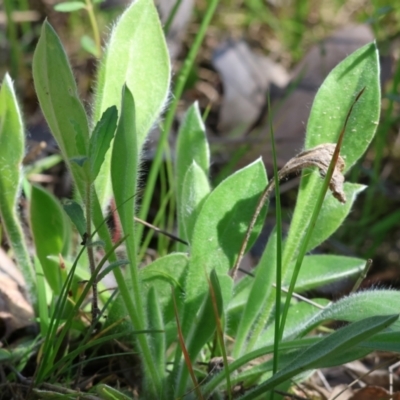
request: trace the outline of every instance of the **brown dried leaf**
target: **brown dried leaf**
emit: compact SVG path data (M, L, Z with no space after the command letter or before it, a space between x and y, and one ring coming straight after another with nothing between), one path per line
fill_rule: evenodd
M32 307L27 301L17 283L11 278L0 272L0 327L1 325L0 334L0 340L7 338L16 330L27 326L31 325L34 317Z
M281 180L294 172L298 172L305 168L312 167L317 167L323 177L327 174L329 166L335 151L336 144L326 143L305 151L290 159L278 173L279 180ZM241 262L252 231L263 206L270 195L275 186L275 179L271 179L268 185L262 194L258 202L255 212L249 225L243 242L236 261L230 272L231 277L235 278L238 269ZM339 153L336 163L328 188L332 191L334 197L342 203L346 203L346 197L343 189L344 177L342 173L345 166L344 160Z
M311 149L305 151L292 158L279 172L279 180L294 172L297 172L305 168L312 167L317 167L319 170L322 177L324 177L328 170L336 145L328 143L319 145ZM332 192L334 197L344 204L346 201L346 197L343 189L344 177L342 173L345 166L343 158L339 155L329 186L329 188Z
M26 299L25 284L23 276L20 272L15 264L2 248L0 248L0 340L7 339L15 330L29 326L33 323L34 314L32 307Z

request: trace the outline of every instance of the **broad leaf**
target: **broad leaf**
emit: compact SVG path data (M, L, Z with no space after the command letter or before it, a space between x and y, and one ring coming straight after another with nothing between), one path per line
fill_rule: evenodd
M308 320L304 325L299 325L297 329L304 334L316 326L327 320L357 321L363 318L378 315L391 315L397 312L400 308L400 292L392 290L370 290L366 291L362 291L341 299L328 306L323 310L316 314L313 318ZM393 329L400 330L400 322L396 322L392 327Z
M208 179L210 156L209 148L205 132L205 128L197 102L189 108L186 114L179 130L176 147L176 163L175 168L178 209L180 211L178 215L179 235L187 240L190 240L194 224L195 218L186 217L186 214L191 214L190 210L194 210L196 207L195 203L200 194L207 194ZM186 178L194 162L197 168L202 171L191 171L191 175ZM188 179L187 183L184 179ZM200 182L196 181L200 178Z
M368 348L374 350L389 352L395 352L400 353L400 341L398 340L399 336L399 331L393 331L391 332L386 332L375 335L369 340L360 344L360 346Z
M135 103L132 94L125 84L122 88L122 99L120 109L120 118L115 136L112 150L111 167L111 176L113 191L117 209L124 235L126 235L125 244L127 255L129 262L127 280L127 287L131 289L131 301L132 299L135 314L133 322L135 329L144 329L145 325L144 304L142 300L138 274L135 229L135 205L137 186L138 162Z
M76 201L72 200L66 200L63 204L64 211L66 212L71 221L77 229L82 238L84 237L87 228L86 221L82 207Z
M89 152L91 179L92 183L95 180L103 162L106 154L108 150L115 131L118 117L118 112L116 107L112 106L105 111L95 127L90 139Z
M340 203L329 191L327 194L325 200L320 211L318 219L314 228L312 236L308 244L307 250L310 251L322 243L327 239L340 227L347 216L350 212L353 205L359 193L365 189L364 185L349 183L344 183L344 190L347 200L345 204ZM303 211L308 213L308 207L307 208ZM296 210L298 206L296 202Z
M353 257L349 257L332 255L313 255L305 257L296 284L295 290L299 292L321 287L324 285L343 279L354 277L362 271L365 265L365 260ZM289 285L290 281L290 275L284 280L284 285ZM289 267L289 271L293 269L294 265Z
M62 253L67 234L64 214L60 204L54 196L41 187L36 186L32 186L30 214L30 220L37 256L40 262L47 281L56 295L60 293L63 282L61 269L66 267L55 261L49 256L57 256Z
M375 42L366 45L354 52L332 70L319 89L313 103L307 126L305 149L309 149L324 143L335 143L342 128L352 103L361 90L365 88L364 93L354 107L348 123L341 150L341 154L346 164L345 171L349 170L365 151L372 140L379 122L380 108L379 54Z
M74 78L66 55L59 38L49 23L45 21L42 26L41 35L33 56L33 75L35 87L41 108L52 133L56 140L65 160L70 168L81 195L84 196L84 185L88 179L89 171L71 162L71 158L87 156L89 144L89 131L86 113L78 95L76 83Z
M17 211L18 198L22 176L22 162L24 155L25 138L21 115L17 100L11 80L8 74L6 74L2 83L0 91L0 200L0 212L2 227L6 232L9 243L13 250L18 266L22 271L27 285L27 289L30 299L34 304L36 303L35 282L35 275L23 234L22 228L17 215Z
M133 265L136 265L136 254L128 243L134 246L135 236L134 220L135 210L135 199L137 187L138 159L137 144L135 103L132 94L128 88L124 86L122 92L122 99L121 114L112 150L111 171L111 175L114 195L117 208L123 230L125 235L130 235L127 239L127 245L128 257L131 263L134 259Z
M291 306L289 316L286 322L284 334L283 338L285 341L289 338L296 338L299 333L299 326L303 326L322 310L320 308L307 302L299 301ZM273 344L274 340L274 319L272 319L263 333L256 338L256 342L255 349L269 344ZM329 300L325 299L312 299L313 302L323 307L329 305Z
M375 43L371 43L359 49L344 60L330 73L321 86L314 100L307 128L306 149L325 143L335 143L344 124L351 105L358 94L365 87L364 93L354 107L347 126L342 147L340 153L346 164L345 171L349 169L364 152L374 136L379 119L380 105L379 70L378 55ZM288 265L294 258L304 235L305 228L308 224L322 185L322 180L316 171L310 174L307 170L303 175L295 211L286 243L284 252L283 265ZM327 223L327 219L335 212L334 199L324 203L325 210L320 216L318 222L320 229L319 234L315 233L309 248L313 248L319 240L319 236L323 232L324 239L332 233L336 223ZM352 187L353 196L348 197L350 207L361 187ZM347 211L349 207L338 204L336 208L341 207ZM342 210L342 219L348 214ZM336 228L340 225L341 221L336 224ZM328 193L327 198L332 197ZM336 221L333 217L330 221Z
M208 286L205 274L209 274L213 268L219 277L226 276L229 270L233 266L255 208L261 194L267 183L265 168L260 159L232 175L224 181L206 198L196 222L193 234L191 256L185 286L186 297L185 306L185 317L182 324L184 332L186 328L185 323L189 324L200 305L204 296L208 290ZM266 210L265 206L253 231L250 242L253 244L261 229ZM224 304L228 304L231 296L230 290L231 284L226 287L221 283L224 300Z
M121 88L125 83L135 98L136 110L136 122L137 152L140 153L146 137L166 102L170 80L170 63L164 36L157 12L153 0L138 0L133 2L116 23L109 39L103 59L101 60L94 106L94 122L99 121L103 112L108 108L114 105L119 109L120 105ZM109 158L107 157L96 182L96 186L101 205L105 206L109 196Z
M175 297L178 303L178 309L181 308L184 291L183 286L184 275L186 271L188 263L188 256L183 253L173 253L156 260L144 268L140 270L140 276L143 286L145 292L152 287L156 290L158 299L165 323L169 322L174 316L171 291L172 286L174 289Z
M206 198L209 194L211 190L207 176L203 169L194 161L188 168L183 181L180 200L179 214L180 218L180 237L182 237L191 243L193 234L194 227L202 206Z
M209 171L210 153L205 131L205 127L199 109L198 103L196 102L187 111L180 127L178 134L176 148L176 166L177 196L180 201L182 191L184 187L183 184L184 178L193 161L202 169L207 176Z
M98 57L98 50L94 41L92 38L86 35L83 35L81 38L81 45L84 50L96 57Z

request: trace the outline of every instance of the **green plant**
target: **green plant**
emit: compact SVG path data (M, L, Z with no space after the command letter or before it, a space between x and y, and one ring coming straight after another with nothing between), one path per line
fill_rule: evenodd
M189 109L179 132L175 169L179 234L188 244L140 269L138 255L142 233L136 228L135 213L147 215L149 197L154 190L154 179L142 206L137 203L140 156L147 134L165 105L169 87L170 69L163 33L152 0L137 0L124 13L114 28L99 70L91 122L79 98L70 66L58 36L48 22L44 23L33 61L34 83L41 107L75 183L77 201L67 201L63 208L53 196L41 188L33 186L30 195L30 222L36 253L33 268L16 214L17 190L15 183L21 180L21 161L23 150L23 129L19 110L9 77L5 76L0 93L0 160L3 173L0 177L0 209L3 226L18 263L26 276L28 289L40 322L41 341L24 347L30 355L40 345L37 369L32 383L37 395L45 397L40 386L61 382L70 387L79 379L83 364L95 357L98 347L113 339L123 339L133 344L140 357L143 379L140 396L147 399L195 398L220 398L225 390L231 399L234 387L241 386L245 399L253 399L282 386L287 388L292 378L307 370L340 364L377 350L399 351L398 336L400 328L397 317L400 294L392 290L376 290L357 293L331 304L315 298L313 304L292 299L293 291L303 291L346 277L356 277L364 267L365 260L331 255L306 255L332 234L346 218L357 195L365 187L352 183L343 183L343 176L364 152L374 136L380 110L379 68L376 45L372 43L356 51L331 72L316 96L307 129L305 151L290 161L276 176L275 185L289 172L304 170L298 198L288 236L283 243L279 227L273 231L254 274L239 281L233 280L242 255L249 250L261 231L267 207L260 199L271 186L261 159L234 173L212 190L209 180L210 155L203 122L196 103ZM196 53L194 49L181 73L175 99L167 117L157 154L152 176L157 172L178 100ZM104 221L104 214L113 196L124 235L114 244ZM351 322L345 327L325 336L305 336L322 323L332 319ZM113 293L97 291L103 275L112 270L119 288ZM126 398L126 394L104 385L94 387L101 398ZM289 294L275 292L273 285L278 274L289 289ZM67 213L82 238L81 246L73 246L71 227ZM216 5L211 1L208 16L196 42L197 50ZM81 316L88 308L83 305L92 287L93 291L89 323ZM25 359L4 353L2 357L22 370ZM107 308L109 317L105 328L97 333L98 323ZM123 242L127 258L118 260L115 251ZM273 353L275 359L251 365L255 359ZM216 373L219 356L225 373ZM209 375L200 365L206 363L212 370ZM285 303L282 315L279 304L280 296ZM69 396L78 396L71 388Z
M98 25L95 17L94 8L97 3L103 2L103 0L85 0L83 1L77 0L73 1L68 1L59 3L54 6L54 10L61 12L75 12L80 10L84 10L87 12L93 34L93 39L85 34L81 38L81 46L87 51L99 59L102 51L101 46L101 40Z

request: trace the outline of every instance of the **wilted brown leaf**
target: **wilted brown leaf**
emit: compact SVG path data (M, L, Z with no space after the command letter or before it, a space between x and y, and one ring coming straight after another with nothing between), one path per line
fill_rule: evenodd
M322 144L301 153L289 160L285 166L280 170L278 175L280 180L292 173L300 171L305 168L312 167L317 167L323 178L326 174L337 144L329 144ZM330 183L329 188L332 192L334 197L338 199L340 202L345 203L346 199L343 189L344 177L342 174L345 164L343 158L339 155Z
M303 168L317 167L323 177L327 174L329 166L335 152L336 144L326 143L305 151L290 159L278 173L279 180L283 179L294 172L300 172ZM275 180L271 179L268 185L262 194L258 203L252 219L248 227L245 238L239 251L238 257L230 273L234 279L241 262L252 231L263 206L273 190L275 186ZM338 155L334 170L329 184L329 188L332 192L334 197L344 204L346 201L346 197L343 189L344 177L342 174L345 164L342 157Z
M34 318L32 306L29 304L24 295L24 281L22 276L12 261L2 249L0 249L0 334L0 339L7 338L17 329L31 325Z

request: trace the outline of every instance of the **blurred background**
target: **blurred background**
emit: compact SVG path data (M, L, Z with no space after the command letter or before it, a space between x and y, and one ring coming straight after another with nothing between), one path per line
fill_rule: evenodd
M375 139L366 154L347 176L348 180L369 186L358 198L353 211L343 226L318 251L372 258L374 262L364 286L378 285L388 287L400 287L400 138L399 134L400 32L400 2L393 0L333 0L326 2L315 0L221 0L187 83L170 137L172 158L175 134L184 113L193 102L198 101L202 112L206 117L206 128L212 151L212 174L210 178L214 186L232 172L262 156L271 177L272 164L268 117L272 116L280 166L302 150L308 117L315 93L331 69L352 52L366 43L376 40L380 51L382 95L381 119ZM4 0L0 5L0 78L8 71L14 81L25 119L28 147L25 162L28 168L41 160L42 166L30 179L46 184L61 198L71 195L71 185L67 172L57 156L57 148L39 108L33 85L31 70L32 58L43 20L47 18L60 36L74 71L81 97L89 112L95 85L95 75L104 42L112 28L112 24L130 1L124 0L58 2L54 0ZM206 0L158 0L157 4L167 38L175 78L191 46L207 7ZM283 219L287 228L296 200L298 177L282 184ZM144 172L150 165L157 141L158 130L156 126L146 146ZM274 209L272 201L266 226L266 237L274 222ZM262 239L251 253L255 260L262 251ZM155 198L153 207L156 211L161 200ZM271 100L271 109L267 105L268 95Z

